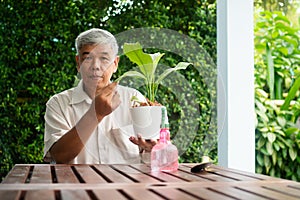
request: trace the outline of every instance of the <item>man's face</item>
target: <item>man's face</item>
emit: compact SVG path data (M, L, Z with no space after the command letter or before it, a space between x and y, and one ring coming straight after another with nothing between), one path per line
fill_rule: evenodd
M112 50L110 45L104 44L98 45L87 45L83 46L76 57L77 65L78 72L80 72L84 85L85 89L89 88L89 90L94 89L98 86L98 88L102 88L108 85L110 81L112 74L116 71L118 64L119 58L115 56Z

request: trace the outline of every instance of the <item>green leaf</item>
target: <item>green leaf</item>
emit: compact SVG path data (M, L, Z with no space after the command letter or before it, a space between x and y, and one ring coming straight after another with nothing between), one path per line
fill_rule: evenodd
M289 49L285 47L282 47L278 48L278 50L279 51L286 56L287 56L289 52L288 50Z
M260 166L256 166L256 173L262 174L263 172L263 168Z
M270 132L268 132L267 136L268 140L271 144L276 140L276 135L274 133Z
M286 135L282 130L275 130L276 133L278 133L283 136L287 136Z
M150 55L152 58L153 62L153 66L152 70L151 75L154 75L155 71L160 60L163 55L164 57L164 53L157 53L153 54L150 54Z
M268 132L269 130L269 128L267 127L263 127L258 130L262 132L265 133L263 132Z
M272 155L274 150L273 149L272 143L268 142L266 144L266 149L268 153L268 155Z
M266 170L267 174L269 171L271 166L272 166L269 156L266 156L265 154L264 159L264 163Z
M280 149L279 143L278 145L277 142L274 142L273 145L276 151L279 151Z
M260 110L258 111L266 112L267 109L265 107L260 101L256 100L255 99L255 103L256 107ZM259 95L258 90L256 90L256 94ZM268 97L263 97L266 98Z
M266 140L262 137L260 137L257 143L257 149L259 149L264 146Z
M298 90L299 92L300 84L300 75L295 81L291 88L290 89L286 98L283 105L281 106L281 110L288 110L288 109L290 105L291 99L292 101L295 97Z
M258 153L256 157L257 161L260 166L264 166L264 159L262 154Z
M282 154L284 159L287 159L287 149L282 149Z
M284 117L280 116L279 115L276 119L280 126L283 127L286 125L286 119Z
M128 71L126 72L121 76L115 80L117 82L122 81L120 80L126 77L133 77L140 78L146 80L146 78L142 73L135 71Z
M273 176L274 178L276 170L275 169L273 166L270 171L270 176Z
M267 93L262 89L258 88L255 90L256 96L258 96L266 98L268 97L268 93ZM262 109L262 110L266 110L263 105L259 107L263 108ZM257 103L261 104L262 103L256 100L255 103Z
M272 50L270 48L268 43L266 43L267 62L267 80L270 91L271 100L272 99L276 98L275 97L274 87L275 81L274 63L272 56Z
M275 166L277 161L277 153L275 150L272 155L272 162L273 166Z
M276 23L283 24L283 22L287 23L288 25L290 23L288 18L285 16L281 14L283 13L277 12L276 17L275 16L274 21L276 21Z
M153 63L153 61L151 55L149 54L144 53L142 47L139 42L135 43L124 43L123 50L124 54L134 63L138 65L143 74L145 75L149 72L143 67L146 65L152 65Z
M185 69L192 63L185 62L181 62L177 64L174 68L170 68L166 70L160 75L156 81L157 84L159 84L166 76L175 71Z
M278 155L277 162L279 167L281 168L283 163L283 159L279 156Z
M126 56L130 59L130 61L138 65L139 68L141 72L146 78L148 83L146 84L153 82L153 78L156 67L156 65L154 65L153 58L155 58L159 57L160 52L156 54L151 56L151 54L144 53L141 45L137 42L138 43L125 43L123 47L123 51ZM157 59L156 62L158 62Z
M300 130L296 127L289 127L288 130L287 128L285 132L287 136L289 136L294 133L296 133Z
M300 130L298 130L299 132L297 134L296 139L297 137L299 144L300 142L299 143L300 138Z
M256 114L258 114L264 122L269 122L269 119L265 112L258 110L260 111L256 111Z
M261 148L260 150L262 154L263 153L265 155L269 155L269 154L265 148Z
M136 96L132 96L130 100L132 102L142 103L146 103L148 106L148 103L143 100L140 99Z
M289 151L290 158L291 158L293 162L295 160L297 156L297 152L294 148L290 148Z

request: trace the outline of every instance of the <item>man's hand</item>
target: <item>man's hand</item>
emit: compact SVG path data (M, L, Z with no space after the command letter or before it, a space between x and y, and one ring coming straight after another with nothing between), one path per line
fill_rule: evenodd
M141 153L145 150L145 152L151 152L152 148L157 144L158 140L150 139L151 140L146 140L141 137L141 135L138 135L137 138L133 136L132 136L128 139L133 143L139 146L140 150L140 154Z
M97 88L96 91L95 99L93 101L93 105L95 109L96 115L99 121L104 117L108 115L113 111L119 106L121 102L120 97L116 90L117 82L113 82L103 88Z

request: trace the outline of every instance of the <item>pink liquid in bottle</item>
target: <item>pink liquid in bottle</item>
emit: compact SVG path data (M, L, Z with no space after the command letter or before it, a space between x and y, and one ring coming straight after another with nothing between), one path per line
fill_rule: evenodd
M165 107L162 107L162 120L160 132L160 138L158 143L152 148L151 155L151 170L154 171L174 171L178 169L178 151L176 146L172 144L170 140L170 136L168 120Z

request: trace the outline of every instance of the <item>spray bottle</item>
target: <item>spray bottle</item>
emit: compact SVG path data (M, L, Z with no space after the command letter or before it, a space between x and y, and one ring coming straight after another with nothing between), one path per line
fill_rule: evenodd
M162 113L161 122L160 135L159 142L152 148L151 155L151 170L154 171L174 171L178 169L178 151L176 146L171 143L170 138L169 126L166 108L162 106Z

